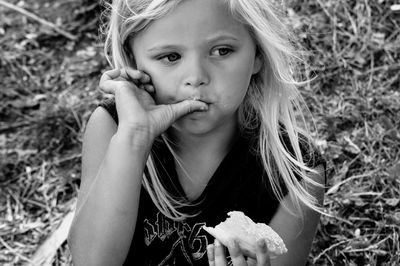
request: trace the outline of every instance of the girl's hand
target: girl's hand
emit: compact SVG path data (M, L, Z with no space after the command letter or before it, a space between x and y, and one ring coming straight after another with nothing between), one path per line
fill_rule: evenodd
M233 240L228 247L229 252L232 262L234 266L271 266L270 259L268 249L264 240L257 241L257 246L256 257L254 258L249 257L246 259L239 246L236 240ZM207 253L209 264L211 266L226 266L228 265L226 257L224 250L224 246L216 239L214 243L207 246Z
M156 137L162 133L169 127L179 118L191 112L196 111L205 110L209 107L204 103L200 101L190 100L186 100L173 104L161 105L157 105L151 95L155 93L154 88L151 84L150 80L150 76L141 71L130 68L124 68L120 69L115 69L107 71L102 75L99 86L102 91L106 93L114 94L119 121L118 129L126 129L131 133L139 134L151 143Z

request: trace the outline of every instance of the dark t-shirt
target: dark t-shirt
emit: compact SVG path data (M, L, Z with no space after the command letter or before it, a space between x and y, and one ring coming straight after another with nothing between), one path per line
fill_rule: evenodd
M254 221L269 224L279 205L279 201L274 195L263 168L254 148L254 140L249 136L241 135L233 145L231 149L222 161L206 186L200 197L193 202L193 206L187 207L182 211L186 213L198 213L195 217L186 219L182 221L175 221L168 218L158 210L146 190L142 186L140 198L137 221L134 235L129 252L124 265L208 265L206 250L207 245L214 242L214 238L201 228L205 225L214 226L226 219L229 211L242 211ZM166 189L173 195L177 197L184 197L184 193L175 170L175 164L172 155L164 143L160 141L156 141L152 148L152 152L156 168ZM100 105L108 111L118 124L114 100L105 100ZM315 153L308 166L314 167L321 164L326 165L319 153Z

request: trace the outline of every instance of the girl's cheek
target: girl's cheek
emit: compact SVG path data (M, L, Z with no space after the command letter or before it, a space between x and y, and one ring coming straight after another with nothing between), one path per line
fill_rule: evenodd
M175 103L176 101L176 96L171 89L167 88L165 83L163 84L159 84L155 85L153 82L153 85L155 89L155 95L154 99L157 104L168 104Z
M162 95L162 94L158 92L158 94L156 91L155 98L156 99L154 99L157 105L158 104L167 104L171 102L167 99L170 98L165 95Z
M149 74L151 75L152 83L155 89L155 100L157 104L166 104L175 103L177 100L177 89L178 84L176 84L176 80L168 75L165 74L153 73L153 75Z

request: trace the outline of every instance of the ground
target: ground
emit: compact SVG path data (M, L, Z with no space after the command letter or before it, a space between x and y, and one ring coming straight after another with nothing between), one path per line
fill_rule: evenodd
M322 217L309 260L309 265L400 265L400 183L399 179L400 167L400 65L400 11L396 11L396 1L374 0L315 0L295 1L286 1L285 11L290 16L290 24L303 45L310 53L306 54L310 67L308 73L314 80L301 88L301 92L313 116L316 143L328 162L328 186L324 206L328 215ZM74 35L67 37L32 19L0 4L0 234L0 265L25 265L70 209L76 197L80 178L80 155L82 136L88 118L102 96L97 87L100 75L108 66L103 54L102 39L98 33L101 8L96 1L82 0L54 1L38 0L7 1L26 10ZM53 257L53 265L71 265L71 259L65 242Z

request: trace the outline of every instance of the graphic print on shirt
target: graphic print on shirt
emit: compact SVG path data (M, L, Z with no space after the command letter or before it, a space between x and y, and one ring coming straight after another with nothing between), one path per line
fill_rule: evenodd
M208 243L206 233L202 228L206 223L205 222L197 223L191 225L185 222L179 221L173 221L165 216L160 212L158 212L154 220L145 219L143 223L144 233L144 241L146 246L152 249L152 246L157 247L163 246L163 248L156 249L159 257L155 258L154 257L151 265L179 265L184 262L188 265L193 265L194 261L200 260L206 254L206 250Z

